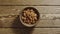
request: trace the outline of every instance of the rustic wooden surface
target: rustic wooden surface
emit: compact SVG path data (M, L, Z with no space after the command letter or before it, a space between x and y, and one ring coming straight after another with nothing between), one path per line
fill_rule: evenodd
M60 34L60 16L59 15L60 15L60 0L0 0L0 34ZM19 21L19 13L20 13L20 11L22 11L25 7L33 7L36 8L39 12L40 13L40 19L37 25L35 27L32 27L32 28L28 28L22 25L21 22ZM53 17L51 17L51 14ZM55 18L54 16L56 16ZM46 16L47 15L47 16ZM57 17L57 18L56 17Z
M1 8L0 8L0 16L1 18L0 18L1 24L4 24L0 26L3 26L3 27L12 27L11 25L12 25L13 22L14 22L14 20L17 20L18 15L19 15L20 11L22 11L25 7L28 7L28 6L0 6ZM35 7L36 9L38 9L39 12L40 13L40 16L43 14L43 15L47 14L47 15L50 14L54 16L53 14L55 14L57 16L57 14L60 14L60 6L30 6L30 7ZM44 16L46 19L43 19L43 17L40 17L41 20L39 22L36 27L60 27L60 24L59 24L60 23L60 20L54 20L50 18L47 19L47 17L46 16ZM13 26L13 27L16 27L16 26ZM51 20L50 19L51 19ZM17 22L17 21L16 21ZM18 26L17 26L18 27Z
M29 28L0 28L0 34L60 34L60 28L33 28L35 29Z
M20 11L21 11L26 7L30 7L28 6L0 6L0 16L10 15L8 14L13 15L19 15ZM60 14L60 6L29 6L32 7L36 8L39 12L39 13L44 14Z
M60 0L0 0L0 5L60 5Z

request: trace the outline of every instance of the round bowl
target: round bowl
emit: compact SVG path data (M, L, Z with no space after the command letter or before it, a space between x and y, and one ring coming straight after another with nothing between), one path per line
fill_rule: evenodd
M19 16L21 22L24 26L31 27L35 26L38 22L39 20L40 15L37 9L33 7L27 7L25 8L21 11L21 12ZM22 14L22 13L25 9L26 11L28 9L33 9L38 16L37 17L38 20L35 22L37 23L31 24L24 23L22 19L21 20Z

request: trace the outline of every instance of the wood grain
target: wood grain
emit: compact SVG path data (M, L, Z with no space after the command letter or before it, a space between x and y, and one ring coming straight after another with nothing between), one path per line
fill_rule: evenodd
M53 14L55 14L55 15L59 14L60 15L60 0L0 0L0 34L60 34L60 17L58 17L58 19L56 19L56 17L55 18L51 19L51 16L48 17L48 16L46 16L46 13L47 15L50 14L54 16ZM19 20L19 15L21 11L26 7L33 7L36 8L39 11L40 14L40 19L37 24L34 28L27 28L27 27L25 27L24 25L21 24L20 20ZM42 16L41 14L43 14ZM50 18L49 18L50 17Z
M8 17L6 18L4 17L0 19L0 25L1 23L0 27L24 27L21 23L19 19L19 17ZM44 18L44 20L42 19L38 21L36 26L34 27L44 27L42 28L46 27L49 28L47 27L56 28L57 27L58 28L59 27L60 29L60 20L59 19L53 20L48 20L50 19L45 20Z
M44 14L60 14L60 6L0 6L0 16L4 16L13 15L19 15L19 14L24 8L28 7L32 7L36 8L39 12L39 13Z
M46 13L47 15L50 14L54 16L53 14L58 15L56 14L60 14L60 6L0 6L0 23L1 23L0 27L23 27L21 26L20 26L19 22L20 24L19 19L19 17L18 16L21 11L26 7L33 7L37 9L39 11L40 15L40 20L36 26L37 27L60 27L60 20L59 19L57 20L52 20L54 19L50 20L52 18L48 18L48 20L46 16L43 16L43 18L41 18L41 14L45 15ZM47 19L42 19L45 17ZM19 25L18 26L18 24L19 24Z
M0 0L0 5L60 5L60 0Z
M60 28L33 28L35 29L31 28L0 28L0 34L60 34Z

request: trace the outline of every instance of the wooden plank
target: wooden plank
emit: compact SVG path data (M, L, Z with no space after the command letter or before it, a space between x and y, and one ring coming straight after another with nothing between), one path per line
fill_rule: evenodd
M16 6L0 6L0 16L4 16L13 15L17 15L18 13L17 8L14 7Z
M60 0L0 0L0 5L60 5Z
M36 8L39 12L39 13L43 13L44 15L44 13L53 14L54 13L55 14L59 14L60 12L60 6L25 6L21 8L25 9L23 8L28 7L32 7Z
M11 17L7 18L3 17L0 19L0 27L12 27L12 24L14 23L14 19L17 17ZM15 25L15 27L16 27L16 26Z
M0 18L0 27L26 27L22 25L20 21L18 16L14 17L16 16L12 17L6 17L8 18L4 17ZM60 19L41 19L36 23L38 24L34 27L55 27L53 28L57 27L60 27Z
M0 28L0 34L60 34L60 28L33 28L35 29L31 28Z
M36 8L39 12L40 13L46 14L44 13L52 14L60 14L60 6L0 6L0 16L11 15L19 15L20 11L21 11L25 8L28 7L32 7Z

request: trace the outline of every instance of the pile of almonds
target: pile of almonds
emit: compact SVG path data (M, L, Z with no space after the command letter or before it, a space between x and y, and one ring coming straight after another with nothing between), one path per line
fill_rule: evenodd
M28 24L32 24L36 23L37 19L37 15L33 9L26 9L28 10L24 10L22 13L22 17L21 18L23 22Z

